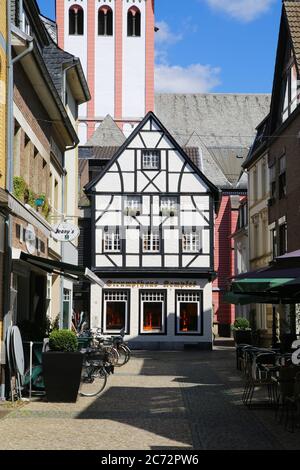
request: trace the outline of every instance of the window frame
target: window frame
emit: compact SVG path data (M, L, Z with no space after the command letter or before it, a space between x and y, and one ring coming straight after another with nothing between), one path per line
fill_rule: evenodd
M111 300L106 300L104 296L108 293L126 293L127 297L126 301L125 322L125 335L130 335L130 325L131 303L131 289L111 289L107 288L102 290L102 322L101 320L103 332L105 334L118 334L118 331L122 330L107 330L107 310L106 306L107 302L119 302L121 303L125 301Z
M278 186L279 196L279 200L284 199L287 195L287 190L286 171L286 156L284 153L279 159L279 169ZM282 161L284 161L284 165L282 167L281 164Z
M203 290L199 289L193 290L175 290L175 336L195 337L195 336L199 337L204 335L204 299ZM197 316L198 320L198 332L180 332L180 303L198 303L198 312ZM195 294L199 295L199 302L186 302L178 300L179 295L183 295L184 294L189 295L193 294L194 296Z
M192 254L196 255L197 254L201 255L205 255L203 248L203 231L206 228L202 227L195 227L195 231L193 227L182 227L181 234L181 250L183 255L187 255ZM184 241L185 231L190 232L189 235L191 236L194 234L198 234L200 238L200 250L195 251L195 250L186 251L184 248ZM208 256L211 253L207 253Z
M157 149L142 149L141 152L141 167L142 171L160 171L161 169L161 150ZM156 168L150 168L144 165L144 157L148 155L145 154L148 152L153 152L157 153L158 159L158 167Z
M124 205L124 212L126 216L131 217L129 216L138 217L143 215L143 199L142 195L127 195L125 196ZM139 210L138 208L135 215L133 215L129 214L129 211L135 212L133 208L128 206L128 200L130 200L131 198L132 202L134 199L139 200ZM139 215L138 213L139 211Z
M114 35L114 13L111 7L104 5L98 9L98 19L97 17L98 25L97 23L98 28L97 35L99 37L113 37ZM100 34L100 15L103 11L104 17L104 34ZM109 18L108 12L111 16L111 34L108 34L108 16Z
M153 255L161 255L162 253L162 234L160 229L151 229L144 228L141 232L140 243L141 241L141 248L140 250L141 254L146 256L148 255L152 256ZM157 251L145 251L144 248L144 236L147 235L156 235L156 233L159 237L159 250ZM152 243L153 245L153 241L152 239Z
M278 256L282 256L286 254L288 250L288 236L287 223L285 222L281 224L280 223L278 230L278 239L277 246ZM284 233L284 237L283 241L282 239L282 233ZM284 242L284 246L283 248L283 244ZM284 232L283 231L282 229L284 229Z
M168 326L167 322L168 318L168 312L167 305L168 293L167 289L140 289L139 292L139 336L167 336L168 332ZM164 298L163 302L155 301L148 303L163 303L162 320L162 332L147 332L143 331L144 317L144 313L143 304L148 302L142 299L143 294L147 294L151 293L163 294Z
M160 196L159 201L159 213L161 217L167 216L172 217L178 217L180 212L179 203L179 196ZM164 214L163 212L162 203L164 200L168 200L169 201L174 200L176 206L174 211L171 210L171 209L167 209L168 210L170 210L170 213L171 214ZM171 215L172 212L174 212L174 215ZM163 210L166 210L166 207L165 209Z
M71 36L84 36L85 32L85 13L84 9L81 5L75 4L74 4L69 7L68 14L68 22L69 20L68 28L68 35ZM76 14L76 9L82 12L82 32L78 33L78 25L79 27L78 20L78 11ZM72 11L73 11L75 16L74 19L74 33L71 33L71 27L70 29L71 23L70 18L71 12Z
M127 14L127 37L138 38L142 37L142 16L141 12L139 8L135 6L132 6L128 9ZM136 19L138 15L139 21L139 25L138 30L139 28L139 34L136 34L137 30ZM129 20L130 22L132 18L132 34L129 34L130 28ZM135 12L135 14L132 13Z
M103 254L122 254L122 242L121 231L119 227L108 227L107 229L103 228L102 246L102 250ZM106 247L106 235L112 235L119 236L119 243L120 249L116 250L115 249L111 250L107 250ZM114 241L112 243L114 246Z

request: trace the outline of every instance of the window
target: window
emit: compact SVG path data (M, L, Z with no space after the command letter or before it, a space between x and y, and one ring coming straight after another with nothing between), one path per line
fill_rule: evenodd
M178 198L176 197L162 197L160 200L160 214L163 216L170 216L172 217L177 215L178 213Z
M113 13L111 8L107 6L104 6L99 9L98 16L98 35L101 36L113 36Z
M284 199L282 198L286 197L286 157L285 155L281 157L279 161L279 199Z
M276 167L275 162L270 168L270 191L271 197L272 199L276 199Z
M279 226L279 256L281 256L287 253L287 224L283 224Z
M262 197L264 197L266 196L267 188L267 165L265 160L263 160L261 170L261 181L262 193Z
M239 229L241 229L247 226L248 224L248 208L247 203L242 203L239 209L238 228Z
M256 166L253 172L253 202L256 202L258 198L258 174Z
M271 243L272 247L273 259L275 259L278 255L278 250L277 237L276 228L275 228L271 230Z
M155 232L149 231L142 235L143 248L143 252L146 253L159 253L160 251L160 236L159 232Z
M183 228L182 243L182 249L183 253L202 253L203 251L202 240L202 229L197 228L199 229L194 228L194 229L185 228L184 230Z
M141 35L141 15L140 11L137 7L133 7L129 9L127 18L128 36L131 37L140 37Z
M75 5L74 5L70 7L69 12L69 35L83 35L84 33L84 12L81 6Z
M109 291L104 291L104 330L107 332L112 332L116 333L121 331L124 327L127 334L129 333L128 317L129 307L129 291L120 290L120 291L111 290Z
M115 229L107 229L107 230L104 234L104 245L103 250L104 252L113 253L115 252L120 253L121 251L121 241L119 229L113 230Z
M141 306L140 310L141 314L141 323L140 334L164 334L165 332L166 299L166 293L159 291L142 291L140 295L141 295Z
M176 292L176 303L177 307L176 312L177 317L176 320L176 334L202 334L202 323L201 319L202 311L202 294L198 291L191 291L187 292Z
M145 170L159 170L160 168L160 151L154 150L143 150L142 153L142 169Z
M293 54L290 47L288 47L286 57L287 64L283 78L282 83L281 93L282 107L281 118L281 122L284 122L289 116L298 106L298 78L297 69L294 60Z
M129 216L138 216L142 214L142 197L140 196L127 196L125 203L125 214Z

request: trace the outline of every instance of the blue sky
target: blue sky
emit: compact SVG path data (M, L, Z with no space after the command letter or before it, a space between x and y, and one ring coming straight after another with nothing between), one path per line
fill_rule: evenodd
M278 0L187 0L156 0L156 23L160 29L156 36L156 87L158 91L168 92L186 92L267 93L271 92L282 2ZM42 14L54 18L54 0L38 0Z

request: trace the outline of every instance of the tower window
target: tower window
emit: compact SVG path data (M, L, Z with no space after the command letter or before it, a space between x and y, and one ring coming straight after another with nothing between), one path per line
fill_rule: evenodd
M128 14L128 19L127 17L128 23L128 36L131 37L140 37L141 35L141 15L140 11L137 7L133 7L129 9Z
M99 9L98 14L98 35L101 36L112 36L113 34L113 12L111 8L107 6L104 6Z
M84 33L84 12L81 6L75 5L74 5L70 7L69 12L69 34L72 35L83 35Z

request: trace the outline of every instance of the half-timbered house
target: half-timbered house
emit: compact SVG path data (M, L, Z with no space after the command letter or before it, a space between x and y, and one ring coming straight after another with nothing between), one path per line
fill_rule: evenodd
M92 228L92 269L103 281L103 287L91 287L91 327L102 327L105 334L117 333L125 327L127 338L133 345L143 347L178 349L183 348L185 344L192 344L209 349L212 344L212 282L215 276L213 247L214 243L214 216L219 200L219 191L204 175L187 155L154 114L150 112L119 149L100 174L86 186L85 190L91 200Z

